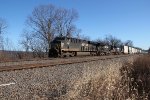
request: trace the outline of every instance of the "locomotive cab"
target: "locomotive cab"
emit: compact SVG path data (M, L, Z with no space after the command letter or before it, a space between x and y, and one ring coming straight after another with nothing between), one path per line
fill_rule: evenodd
M52 41L51 44L50 55L48 56L53 57L57 57L61 55L61 41L60 41L56 39Z

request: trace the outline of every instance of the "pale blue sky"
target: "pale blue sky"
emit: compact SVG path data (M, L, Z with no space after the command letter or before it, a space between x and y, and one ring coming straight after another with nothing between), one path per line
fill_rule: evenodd
M25 27L25 21L28 15L30 15L34 7L39 5L42 4L48 4L50 3L55 5L59 7L69 8L73 8L77 10L79 14L79 18L77 22L76 23L77 27L81 29L83 34L90 37L92 40L105 37L105 35L110 34L116 37L121 39L123 41L128 40L132 40L135 46L140 47L144 49L148 49L149 46L150 48L150 0L0 0L0 17L5 18L7 21L9 26L7 30L7 33L5 37L9 37L14 44L17 45L18 40L20 39L20 35Z

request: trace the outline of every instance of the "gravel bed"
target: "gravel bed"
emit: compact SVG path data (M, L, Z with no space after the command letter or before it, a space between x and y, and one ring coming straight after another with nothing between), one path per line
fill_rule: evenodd
M116 67L120 68L123 62L128 61L132 62L132 60L137 56L129 56L131 57L113 58L115 59L106 60L102 60L89 62L72 64L64 65L59 65L51 67L47 67L30 69L21 70L9 71L0 72L0 100L63 100L67 100L75 95L75 92L81 84L81 83L85 83L92 78L95 77L102 75L104 71L111 67Z

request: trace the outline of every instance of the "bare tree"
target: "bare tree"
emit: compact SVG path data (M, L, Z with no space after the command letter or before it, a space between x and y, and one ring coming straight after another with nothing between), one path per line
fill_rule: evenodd
M29 16L27 21L28 25L30 25L32 28L34 32L33 32L34 34L34 38L37 38L42 40L46 40L47 45L48 43L48 47L50 50L50 44L54 37L55 33L55 29L54 27L56 23L55 22L56 18L55 20L56 12L56 7L52 5L41 5L37 7L33 10L32 15Z
M124 45L129 46L133 46L133 42L131 40L127 40L124 44Z
M13 51L15 47L14 46L13 41L12 43L11 39L9 39L8 37L4 39L4 50Z
M71 37L75 31L76 29L75 25L72 23L78 18L78 14L77 11L73 9L69 10L70 9L59 8L58 10L57 8L56 15L56 31L59 35L68 36L66 37Z
M81 37L81 31L83 30L80 29L76 29L75 33L75 37L78 39L82 38Z
M3 41L4 43L3 38L0 34L0 50L4 50L4 46Z
M22 40L21 38L20 44L22 45L23 49L25 49L25 50L28 55L29 51L32 51L33 55L33 57L39 56L37 57L43 57L44 52L48 52L45 50L47 50L47 46L45 42L45 41L42 40L38 38L34 38L35 36L34 35L36 34L30 34L30 32L26 31L25 30L21 36Z
M32 13L28 18L27 23L34 31L34 38L37 38L41 40L46 43L48 47L47 47L50 51L51 44L50 44L52 40L53 40L56 35L60 35L61 34L65 36L71 36L75 28L75 25L74 27L73 23L77 17L75 10L69 10L62 8L57 8L54 6L50 4L48 5L41 5L35 8Z
M7 28L7 24L5 20L1 18L0 19L0 49L4 50L2 49L4 49L4 46L3 41L4 43L2 35L6 29Z
M25 30L24 30L23 34L21 34L22 41L21 39L20 43L25 50L27 53L31 47L31 43L33 38L32 35L33 34L31 34Z
M117 47L122 45L122 41L119 39L111 35L109 35L105 37L105 42L106 40L107 44L111 45L113 47Z
M4 34L5 29L7 28L7 24L5 20L1 18L0 19L0 36L3 32Z

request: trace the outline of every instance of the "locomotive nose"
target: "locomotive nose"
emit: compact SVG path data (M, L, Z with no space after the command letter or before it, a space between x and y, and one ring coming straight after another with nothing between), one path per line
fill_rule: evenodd
M58 57L58 50L55 48L51 48L49 52L49 57Z

